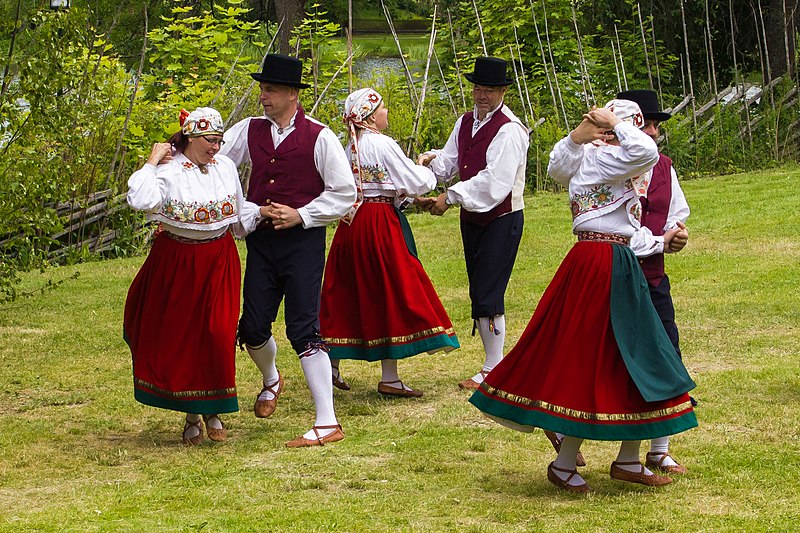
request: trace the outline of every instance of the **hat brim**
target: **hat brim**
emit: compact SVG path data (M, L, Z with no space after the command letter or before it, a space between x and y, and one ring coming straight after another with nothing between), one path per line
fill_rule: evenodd
M661 122L665 121L673 117L671 114L663 112L654 112L650 113L643 113L644 120L655 120Z
M251 77L255 80L259 82L276 84L277 85L281 85L298 88L308 88L312 86L306 83L298 82L290 80L283 80L272 78L261 73L250 73Z
M478 80L474 78L474 73L465 73L464 77L470 82L477 85L490 86L507 86L512 84L513 80L505 79L507 80L500 81Z

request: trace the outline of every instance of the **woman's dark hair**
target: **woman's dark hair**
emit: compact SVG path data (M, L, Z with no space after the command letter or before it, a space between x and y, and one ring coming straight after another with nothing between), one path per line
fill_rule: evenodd
M188 141L189 137L184 134L181 129L179 131L173 134L167 141L169 143L173 146L178 153L183 153L188 145Z

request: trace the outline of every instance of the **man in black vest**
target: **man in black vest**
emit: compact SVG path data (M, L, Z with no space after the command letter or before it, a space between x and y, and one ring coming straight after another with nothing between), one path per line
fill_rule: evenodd
M305 115L299 103L299 90L310 86L301 82L302 64L298 59L272 53L265 58L262 72L250 74L260 85L260 99L265 116L245 118L224 133L225 146L219 152L230 157L237 165L252 161L252 171L247 194L248 200L262 206L263 219L256 230L247 237L247 258L243 291L244 297L243 314L239 323L239 338L263 374L263 387L255 402L254 410L257 417L266 418L273 413L283 386L283 380L275 365L277 347L271 330L281 302L285 298L285 317L287 337L298 355L316 407L316 421L311 430L285 444L290 447L316 446L344 439L344 434L334 412L330 362L325 345L319 335L319 297L324 264L326 226L344 216L356 200L356 190L349 163L337 137L328 127Z
M652 302L676 351L680 355L678 327L675 322L675 311L670 290L670 283L664 269L664 254L678 252L688 243L688 231L685 224L690 212L671 160L660 153L659 161L654 168L646 197L640 199L642 207L642 228L633 237L630 245L639 260L646 278ZM656 91L650 90L631 90L618 93L617 98L634 101L640 106L646 123L641 130L657 142L660 133L658 124L671 118L671 114L660 110ZM686 473L686 467L677 463L669 454L669 436L651 440L651 448L646 457L646 466L674 474ZM667 231L680 228L666 246L664 236Z
M482 368L477 374L460 382L459 388L476 389L487 375L502 358L505 335L504 296L515 260L523 229L523 197L528 145L528 130L503 102L504 95L512 80L508 79L506 60L490 57L477 57L473 72L464 75L473 85L474 109L460 118L443 149L425 152L418 157L418 163L429 166L441 182L448 182L458 173L460 180L435 199L431 199L427 207L433 215L442 215L452 205L461 205L460 224L472 305L473 331L479 330L485 352L485 360Z

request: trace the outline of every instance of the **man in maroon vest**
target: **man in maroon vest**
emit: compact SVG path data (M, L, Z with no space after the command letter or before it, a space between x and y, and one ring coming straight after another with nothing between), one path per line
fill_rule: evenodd
M654 168L646 196L640 199L642 210L642 229L635 234L630 245L637 257L647 280L651 299L676 352L680 356L678 328L675 323L675 312L670 290L670 283L664 268L664 254L678 252L685 246L688 240L688 231L685 224L690 212L671 160L661 153L659 160ZM643 131L656 142L659 136L659 124L672 116L660 110L656 91L647 90L631 90L618 93L617 98L635 101L640 106L645 120ZM646 457L646 466L675 474L686 473L686 468L675 461L669 454L669 436L651 440L651 448ZM664 234L676 228L681 228L665 247Z
M324 265L326 225L344 216L356 200L356 191L349 163L339 140L329 128L306 115L299 103L299 90L310 86L301 82L302 64L298 59L272 53L265 58L262 72L250 74L260 85L260 102L264 109L264 116L245 118L224 133L225 146L219 151L238 164L253 163L246 199L261 206L262 220L257 229L246 238L247 258L243 289L244 300L243 313L239 323L239 338L262 373L263 387L255 402L254 410L257 417L266 418L273 413L283 386L283 380L275 365L277 348L271 329L281 302L285 298L286 335L298 356L316 407L316 423L307 433L286 443L290 447L315 446L344 439L344 435L334 413L330 362L325 345L319 335L319 298Z
M464 75L473 85L474 109L460 118L443 149L425 152L419 156L418 162L429 167L443 183L458 174L461 181L452 185L427 206L432 214L441 215L452 205L460 205L460 224L469 284L469 292L472 305L473 331L479 330L485 352L484 366L477 374L458 383L462 389L476 389L487 375L502 358L505 333L504 296L515 260L523 229L523 197L528 145L528 130L503 102L505 91L512 81L506 77L507 65L503 58L477 57L473 72Z

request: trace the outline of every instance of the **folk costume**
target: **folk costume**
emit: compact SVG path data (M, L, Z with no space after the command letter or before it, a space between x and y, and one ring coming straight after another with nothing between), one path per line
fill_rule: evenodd
M664 253L670 251L665 249L663 236L665 232L677 227L677 222L685 223L690 215L690 210L671 160L663 154L659 154L659 160L653 169L647 196L641 199L642 209L641 229L634 234L631 245L646 278L651 299L664 328L679 357L681 353L669 278L665 272ZM672 114L660 111L656 92L649 90L631 90L619 93L616 97L634 101L640 106L645 121L654 121L657 129L658 123L670 119ZM686 468L676 462L669 454L669 436L651 440L651 448L647 455L648 466L656 467L673 473L686 473Z
M505 316L504 297L522 236L526 161L529 142L527 129L502 101L480 121L477 106L458 120L445 146L425 153L436 156L428 165L441 182L448 182L457 174L460 181L449 186L446 192L446 204L460 206L460 226L469 283L473 332L479 332L485 351L485 360L480 372L458 384L461 388L474 389L502 358L505 335ZM500 58L480 57L475 60L474 72L465 74L466 79L476 85L488 87L505 87L513 82L506 77L507 63Z
M397 396L420 396L421 392L404 387L397 374L396 360L422 353L446 352L460 347L452 324L430 280L417 256L413 235L407 220L397 205L429 192L436 187L436 178L430 170L411 161L392 138L382 134L367 119L382 106L382 98L375 90L366 88L355 92L346 99L344 119L350 130L347 149L358 194L357 203L339 224L329 252L322 291L320 319L321 332L329 347L331 359L354 359L368 361L384 361L379 393Z
M648 474L638 462L638 441L681 432L698 425L687 393L694 385L661 326L646 289L646 283L628 242L640 226L640 196L646 193L649 172L659 157L655 143L637 128L644 123L636 103L613 99L606 107L625 120L614 127L619 146L598 141L585 145L576 144L569 135L554 146L547 172L560 183L568 187L573 218L573 231L579 238L555 274L520 340L471 397L470 402L490 417L508 427L528 432L537 427L571 436L563 440L573 452L569 478L556 481L557 463L548 466L548 479L564 488L573 475L580 439L633 441L629 447L624 442L619 454L632 454L640 471L634 472L618 458L612 465L612 478L654 485L669 483L670 479ZM586 484L568 490L588 491Z
M127 200L133 209L147 212L147 220L158 222L163 229L157 236L148 256L129 289L124 315L124 336L132 351L135 399L143 404L195 414L212 415L238 411L235 377L235 340L240 301L240 260L231 232L241 237L254 228L258 207L244 200L236 167L231 160L218 154L206 165L195 164L182 153L176 153L170 162L156 166L148 163L129 178ZM188 115L183 124L183 135L200 138L207 135L222 135L223 126L220 115L211 108L201 108Z
M244 280L244 308L239 324L239 339L262 372L264 385L253 406L257 417L271 416L284 383L275 365L277 349L271 330L281 302L285 298L286 335L298 355L318 413L314 428L303 437L286 443L289 447L318 445L345 437L334 415L330 364L324 343L319 334L319 298L325 258L325 227L341 218L355 202L356 194L349 165L335 134L323 124L307 116L299 103L291 101L292 109L296 109L288 124L280 124L269 115L245 118L225 133L226 144L221 151L238 164L252 162L252 169L247 196L248 200L260 205L280 204L295 209L302 220L301 224L285 229L275 229L271 219L264 218L246 240L248 252ZM301 81L302 63L297 59L277 54L266 56L262 72L250 75L264 86L278 85L297 89L310 87Z

